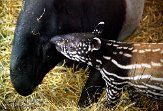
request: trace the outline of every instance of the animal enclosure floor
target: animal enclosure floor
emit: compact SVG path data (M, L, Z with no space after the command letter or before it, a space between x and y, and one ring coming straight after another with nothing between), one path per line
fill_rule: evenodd
M62 67L56 67L49 72L44 79L41 85L39 85L35 91L29 96L23 97L16 93L16 92L12 86L9 75L10 58L11 50L11 46L14 32L16 21L22 5L22 0L0 0L0 110L21 111L29 111L33 110L38 111L67 111L76 111L80 110L89 111L104 111L109 110L104 106L105 98L105 91L97 104L93 104L89 107L82 109L77 108L77 102L80 96L83 87L87 78L89 72L85 69L81 69L75 72L73 68L70 69ZM163 0L146 0L146 2L143 17L139 27L133 34L133 35L126 40L128 42L163 42ZM121 102L117 106L116 111L159 111L159 106L162 107L158 103L154 102L150 104L144 104L144 108L139 108L133 107L133 103L129 101L128 97L126 92L124 92L121 98Z

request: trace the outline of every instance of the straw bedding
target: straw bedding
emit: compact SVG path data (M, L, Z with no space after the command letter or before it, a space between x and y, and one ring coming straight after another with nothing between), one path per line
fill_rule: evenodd
M93 104L89 107L82 109L76 107L78 99L79 99L81 92L86 80L89 73L87 69L80 69L78 72L73 70L77 67L72 68L56 67L49 72L44 79L41 85L39 85L35 91L29 96L23 97L16 93L16 92L12 86L9 75L10 58L11 50L11 46L16 22L18 14L21 8L22 2L21 0L0 0L0 110L22 111L23 110L47 111L48 110L65 111L63 110L70 111L84 110L87 111L103 111L108 110L103 104L105 101L105 91L103 94L98 103ZM163 0L146 0L145 8L142 20L138 29L133 33L134 34L125 41L129 42L163 42ZM117 106L116 111L120 111L125 110L129 111L146 110L151 110L156 111L160 109L161 105L156 102L153 102L149 104L148 99L145 105L144 103L144 108L139 108L133 107L133 103L128 100L127 92L124 92L121 98L121 102Z

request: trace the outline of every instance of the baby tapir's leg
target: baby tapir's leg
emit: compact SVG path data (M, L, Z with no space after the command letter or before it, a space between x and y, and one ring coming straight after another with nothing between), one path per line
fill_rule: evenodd
M89 76L84 87L82 91L82 93L80 97L80 99L78 103L79 108L80 107L84 107L88 106L92 103L97 102L99 97L100 97L103 91L103 89L105 85L105 84L104 80L103 80L101 75L99 71L92 67L89 67ZM61 62L57 65L59 66L63 65L63 62L64 64L64 67L73 67L74 71L76 71L80 69L80 68L84 68L85 69L88 65L66 59L65 60L66 63L65 64L64 61Z
M141 93L137 90L131 86L127 88L129 97L132 102L135 102L135 105L133 106L138 107L142 108L143 106L143 101L141 99Z
M111 85L107 83L106 82L106 87L107 101L108 105L106 106L110 106L108 107L113 108L119 101L119 99L121 95L122 88L119 88L118 90L115 88L111 86L113 85Z
M89 69L90 73L85 85L85 87L83 88L81 96L79 101L78 104L79 107L84 107L88 106L92 103L97 102L99 97L100 97L103 91L103 89L105 85L104 79L103 81L101 74L100 73L100 72L95 69L96 68L90 67ZM80 69L80 68L84 68L84 69L89 65L84 64L69 60L70 59L64 59L66 60L61 62L57 65L60 66L64 64L65 67L74 67L74 71L76 71Z
M95 69L96 68L90 67L90 73L87 81L83 90L79 101L78 106L83 107L89 106L90 104L98 101L98 99L101 95L101 93L102 93L105 86L105 84L104 80L103 80L101 75L100 72Z

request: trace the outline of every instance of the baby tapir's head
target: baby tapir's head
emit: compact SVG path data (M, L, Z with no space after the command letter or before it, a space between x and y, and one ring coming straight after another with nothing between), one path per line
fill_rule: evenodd
M99 50L101 46L101 41L98 37L101 32L102 34L102 28L104 24L105 23L101 22L95 27L94 32L86 33L73 33L64 35L54 36L51 40L50 42L56 45L57 52L58 51L62 53L62 54L72 60L74 60L80 62L88 62L89 60L89 54L96 50Z

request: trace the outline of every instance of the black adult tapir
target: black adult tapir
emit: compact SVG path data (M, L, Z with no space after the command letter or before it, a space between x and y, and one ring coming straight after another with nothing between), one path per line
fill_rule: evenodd
M141 18L143 12L144 4L144 0L47 0L24 0L22 8L18 19L17 24L15 31L12 49L10 74L12 83L17 92L21 95L26 96L31 94L36 87L40 84L47 72L57 65L64 57L60 53L56 51L55 46L49 44L49 41L53 36L63 34L78 32L91 32L97 24L101 21L105 21L105 26L103 32L101 36L106 39L112 39L121 41L131 34L137 27ZM89 77L83 90L79 102L79 106L84 106L97 101L103 88L106 85L100 74L96 69L90 68L91 71Z

